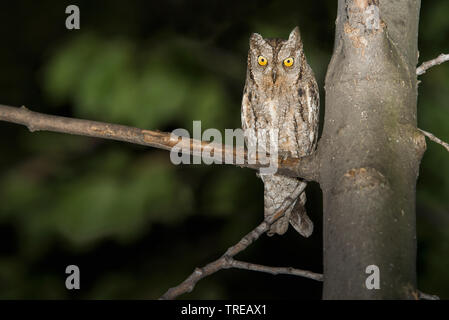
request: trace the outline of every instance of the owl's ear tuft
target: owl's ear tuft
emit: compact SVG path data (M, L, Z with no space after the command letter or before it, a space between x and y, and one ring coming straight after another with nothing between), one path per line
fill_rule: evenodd
M301 38L299 28L297 25L291 32L288 39L289 42L298 43L300 43L301 42Z
M253 49L258 45L259 45L264 41L262 36L261 35L257 33L253 33L250 38L249 45L250 43L250 48Z

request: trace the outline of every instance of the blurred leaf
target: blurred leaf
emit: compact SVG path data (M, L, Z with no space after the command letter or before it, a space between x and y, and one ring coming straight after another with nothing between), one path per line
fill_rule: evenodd
M80 81L82 80L91 60L95 56L96 44L96 38L89 35L85 35L68 44L66 47L61 48L60 52L55 56L45 68L44 79L43 84L46 91L53 100L54 104L60 104L67 101L70 95L75 94L79 86Z
M229 102L224 93L220 81L210 76L202 75L200 67L189 55L195 54L195 50L188 50L190 44L186 42L170 42L167 46L139 52L126 40L115 40L109 41L83 36L71 42L67 43L53 58L46 69L44 79L46 92L58 103L72 98L75 102L75 116L125 124L146 128L164 127L175 119L186 127L190 126L192 120L203 120L205 125L216 128L222 123ZM198 72L194 75L183 70L196 68ZM143 62L138 69L137 62Z

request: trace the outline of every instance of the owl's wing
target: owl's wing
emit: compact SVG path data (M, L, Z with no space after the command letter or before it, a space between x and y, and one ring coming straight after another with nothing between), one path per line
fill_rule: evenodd
M316 146L318 131L319 109L319 90L316 81L312 76L299 89L299 96L300 112L295 113L295 120L297 124L301 124L297 130L296 135L300 156L306 155L312 153Z
M251 104L248 91L246 84L245 86L242 101L241 119L242 125L242 129L245 130L249 128L255 128L255 120L254 111Z
M315 149L318 136L319 122L319 109L320 105L319 90L317 83L314 77L313 77L310 82L310 86L309 93L311 97L310 102L311 100L311 104L309 110L310 110L311 116L310 128L313 133L312 151Z
M248 87L249 86L245 85L242 101L241 120L242 124L242 128L244 132L244 138L247 148L255 147L257 142L257 138L255 134L256 124L256 118L253 105L251 103L251 99L250 95L251 95L248 91Z

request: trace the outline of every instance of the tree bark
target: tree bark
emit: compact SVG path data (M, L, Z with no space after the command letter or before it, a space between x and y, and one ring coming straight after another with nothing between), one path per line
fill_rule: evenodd
M420 161L426 147L424 136L417 129L417 86L416 67L418 55L417 42L420 0L339 0L334 51L326 77L326 106L323 133L318 149L321 166L319 181L323 191L324 219L324 276L323 299L416 299L416 248L415 191ZM366 285L366 267L376 265L380 271L380 289L368 289Z

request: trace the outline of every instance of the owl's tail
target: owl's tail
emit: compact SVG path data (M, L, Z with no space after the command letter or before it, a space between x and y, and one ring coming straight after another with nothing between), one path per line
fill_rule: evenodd
M310 236L313 232L313 227L314 229L313 223L308 216L306 210L305 206L306 200L306 195L304 191L303 191L298 199L294 205L289 220L290 224L294 227L296 231L306 238Z
M286 199L288 199L298 186L302 184L305 188L306 182L294 178L272 175L274 176L261 176L264 182L264 213L266 219L277 213L280 207ZM305 237L309 237L313 231L313 224L307 215L305 208L306 197L305 192L302 192L298 198L294 200L285 212L284 215L271 225L268 235L278 234L282 235L287 231L289 223L293 226L298 233Z

